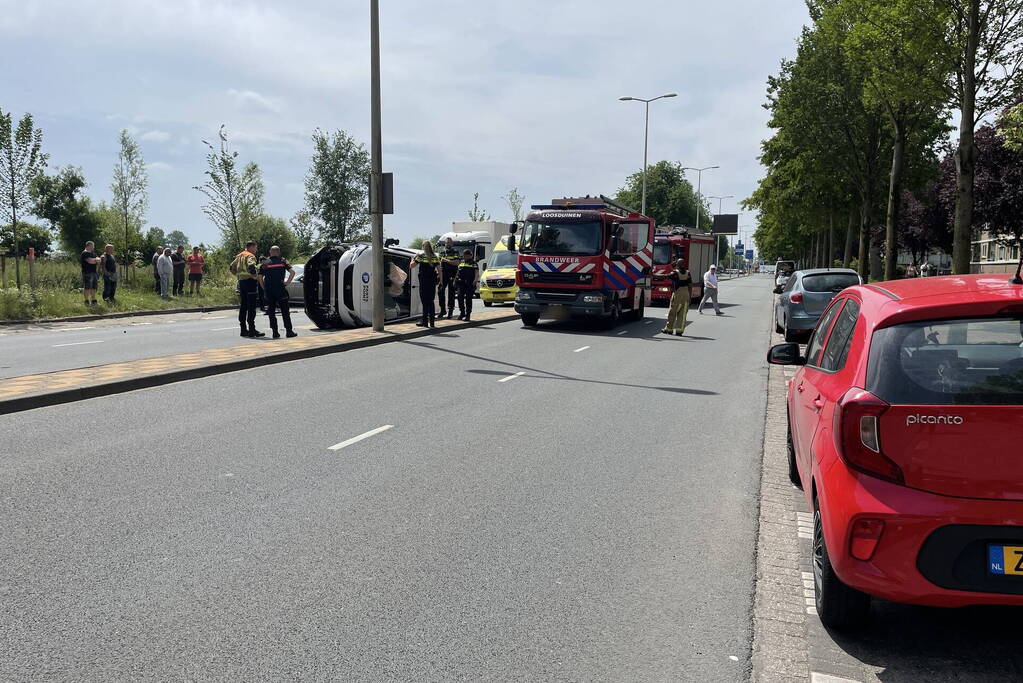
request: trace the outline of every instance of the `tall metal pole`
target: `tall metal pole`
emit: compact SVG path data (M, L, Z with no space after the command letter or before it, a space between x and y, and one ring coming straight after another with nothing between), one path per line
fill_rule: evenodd
M702 169L693 169L698 171L698 182L697 199L698 203L696 221L696 232L699 232L700 222L700 217L702 210L702 194L701 190L702 186Z
M642 189L641 214L646 216L646 202L647 192L648 142L649 114L649 109L650 101L645 101L645 117L644 140L644 150L642 180Z
M382 199L381 194L382 176L381 108L380 85L379 11L378 0L370 0L371 46L371 166L370 187L371 233L374 275L373 282L373 330L379 332L384 331L384 260Z

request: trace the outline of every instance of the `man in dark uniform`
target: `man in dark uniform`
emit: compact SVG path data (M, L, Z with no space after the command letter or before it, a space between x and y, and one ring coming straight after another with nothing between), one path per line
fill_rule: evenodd
M276 310L279 305L287 337L291 338L297 336L292 327L287 287L293 279L295 274L293 269L286 259L282 258L280 246L270 246L269 257L263 261L259 269L259 278L261 286L265 294L268 315L273 339L279 339L280 335L277 324Z
M422 320L415 325L419 327L435 327L435 307L440 261L429 242L424 242L423 247L423 253L416 255L412 261L413 266L418 264L419 290L422 309Z
M452 317L456 298L456 280L461 259L458 251L454 246L453 239L449 237L445 241L445 245L438 255L441 262L441 280L438 295L440 311L437 317L442 319L445 315L446 309L448 318ZM445 291L447 295L447 304L445 309Z
M469 321L472 310L472 303L479 277L479 267L474 259L472 250L466 249L463 253L463 257L457 271L457 295L460 314L459 319Z

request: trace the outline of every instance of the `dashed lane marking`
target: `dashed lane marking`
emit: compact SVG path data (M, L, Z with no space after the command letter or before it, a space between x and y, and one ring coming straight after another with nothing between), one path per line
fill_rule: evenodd
M131 323L132 326L137 326L152 325L155 323L149 322L137 322L135 323Z
M617 336L621 336L627 334L628 334L628 330L624 330L617 333Z
M352 445L366 439L393 428L393 425L384 425L329 447L329 450L337 451Z
M80 331L94 329L96 328L93 326L88 326L84 327L64 328L58 328L51 331L57 332L76 331Z
M227 317L225 316L211 316L207 318L204 319L206 320L210 320L223 319Z
M589 346L584 346L573 351L573 353L580 353L592 347Z
M63 347L79 345L94 344L99 343L103 343L104 340L95 340L93 341L84 341L71 343L67 343L52 345L53 348L59 347Z
M209 331L218 331L233 330L237 330L239 326L235 325L234 326L226 327L214 328Z
M811 672L810 681L812 683L859 683L852 679L845 678L818 672Z
M500 383L504 383L526 374L524 372L519 372L512 375L503 378L497 381Z
M647 324L645 325L651 324L655 321L652 320L644 320L643 324Z

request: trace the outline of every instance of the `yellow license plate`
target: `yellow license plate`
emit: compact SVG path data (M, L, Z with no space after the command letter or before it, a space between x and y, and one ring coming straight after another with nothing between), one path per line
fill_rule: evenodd
M1023 576L1023 546L988 545L988 551L989 573L1001 575L1016 575Z

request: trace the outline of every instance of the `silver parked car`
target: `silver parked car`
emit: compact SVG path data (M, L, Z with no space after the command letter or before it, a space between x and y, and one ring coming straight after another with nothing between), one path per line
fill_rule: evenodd
M794 342L809 336L819 320L821 314L835 296L845 288L863 283L858 274L853 269L833 268L831 269L811 269L795 271L784 284L778 284L774 291L778 296L775 308L775 324L776 332L784 334L785 341Z
M304 306L304 292L303 290L304 264L291 264L295 274L295 276L292 281L287 287L289 303L293 305Z

